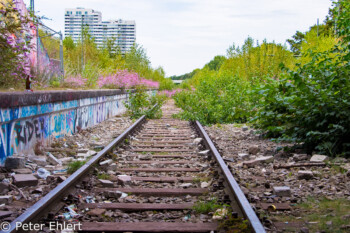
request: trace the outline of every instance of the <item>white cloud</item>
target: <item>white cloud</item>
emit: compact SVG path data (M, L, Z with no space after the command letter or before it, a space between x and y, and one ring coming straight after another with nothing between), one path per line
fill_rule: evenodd
M214 0L127 0L67 0L55 1L35 0L35 6L40 13L54 20L44 22L49 26L55 29L64 31L64 8L77 7L93 8L102 12L103 20L114 19L125 19L136 20L137 28L137 43L143 45L154 66L163 66L167 75L182 74L202 67L216 55L220 54L224 55L227 48L233 43L241 45L248 35L261 41L265 38L269 41L275 40L276 42L283 43L294 34L296 30L305 31L319 19L323 21L331 4L331 0Z

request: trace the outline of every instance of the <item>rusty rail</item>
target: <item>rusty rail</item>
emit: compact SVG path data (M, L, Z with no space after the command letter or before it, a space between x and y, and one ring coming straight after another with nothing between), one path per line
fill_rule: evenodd
M219 166L229 187L230 191L234 194L236 200L240 207L242 212L249 222L251 226L253 231L257 233L262 233L266 232L262 224L255 213L235 179L222 158L220 154L214 145L214 144L202 126L199 121L195 121L195 126L199 133L202 137L207 148L210 149L215 158L215 159Z

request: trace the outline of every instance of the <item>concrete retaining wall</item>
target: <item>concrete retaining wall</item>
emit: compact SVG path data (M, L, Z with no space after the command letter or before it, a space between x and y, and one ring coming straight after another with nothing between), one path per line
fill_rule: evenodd
M128 100L129 96L128 91L116 90L93 90L89 91L57 91L26 93L21 92L19 93L0 93L0 164L3 164L6 157L16 153L26 153L32 151L36 143L40 142L44 145L48 145L54 138L60 138L67 134L73 134L79 130L95 125L113 116L123 113L126 109L124 105ZM148 91L151 93L156 91Z

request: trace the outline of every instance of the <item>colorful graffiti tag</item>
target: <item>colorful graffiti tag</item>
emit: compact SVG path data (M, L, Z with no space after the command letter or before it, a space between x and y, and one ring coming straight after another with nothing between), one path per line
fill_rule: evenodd
M69 101L10 108L0 108L0 164L3 164L6 157L16 153L32 153L34 147L38 142L46 146L51 142L53 138L59 138L69 134L73 134L80 129L84 129L97 124L111 117L126 111L124 104L128 99L128 94L121 94L119 95L105 96Z

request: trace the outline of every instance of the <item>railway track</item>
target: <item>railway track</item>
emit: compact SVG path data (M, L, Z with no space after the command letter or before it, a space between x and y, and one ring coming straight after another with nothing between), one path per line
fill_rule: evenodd
M239 229L244 226L243 219L248 220L249 232L266 232L214 145L198 121L192 123L171 118L178 111L171 102L163 106L163 118L153 120L146 120L144 116L139 119L122 134L91 159L82 167L11 223L11 227L7 232L23 231L25 224L34 223L43 224L43 231L48 231L58 227L74 228L75 231L98 232L228 232L230 227Z

